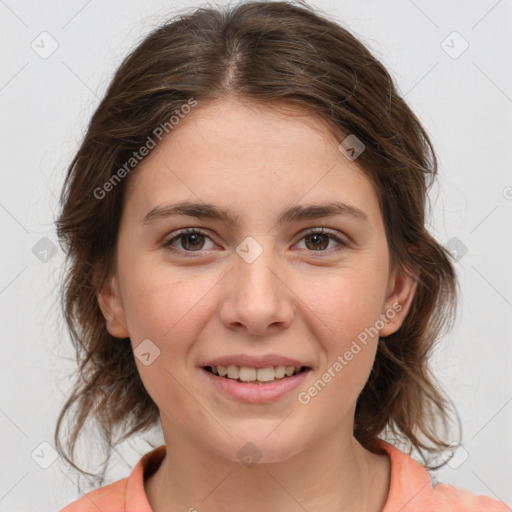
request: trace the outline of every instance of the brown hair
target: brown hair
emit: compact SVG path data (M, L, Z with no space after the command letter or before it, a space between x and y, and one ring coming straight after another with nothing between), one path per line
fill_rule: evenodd
M440 433L439 419L446 428L450 404L438 387L427 364L435 342L454 317L456 301L456 279L447 251L432 238L425 226L426 192L438 170L432 143L416 117L402 99L385 67L349 32L303 2L296 6L286 2L247 2L235 7L201 8L180 16L150 33L121 64L91 120L79 150L69 166L61 198L62 208L57 223L58 236L67 255L68 264L62 291L62 306L76 352L79 369L74 387L58 418L54 439L60 455L82 473L91 475L74 464L75 444L88 419L95 420L109 453L116 443L115 432L122 433L118 442L158 424L159 412L139 378L129 339L119 340L109 334L97 301L97 292L113 267L118 229L123 203L123 193L130 176L118 180L104 193L97 193L133 155L170 117L193 98L200 103L230 95L268 105L290 103L324 121L340 142L349 134L355 134L367 147L356 161L377 189L392 262L414 275L418 285L411 308L399 331L380 340L372 373L357 401L354 435L362 445L375 452L377 437L385 432L406 439L410 447L433 456L449 446ZM61 441L64 419L72 416L65 450Z

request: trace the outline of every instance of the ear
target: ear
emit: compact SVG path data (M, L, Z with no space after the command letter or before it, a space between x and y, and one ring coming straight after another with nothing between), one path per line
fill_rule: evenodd
M412 303L416 289L417 283L413 276L397 265L390 274L388 281L387 293L381 318L386 317L384 321L385 325L379 332L379 337L385 337L391 335L399 329L406 317Z
M124 307L122 302L116 276L109 276L103 282L100 289L97 294L97 298L99 306L106 321L106 326L109 333L116 338L125 338L129 337Z

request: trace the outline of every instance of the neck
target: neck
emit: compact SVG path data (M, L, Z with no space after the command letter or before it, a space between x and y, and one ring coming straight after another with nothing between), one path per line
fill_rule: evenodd
M363 512L378 512L383 509L389 492L390 466L387 455L376 455L364 449L351 435L341 436L338 431L317 441L308 448L284 461L250 466L229 460L199 444L179 429L163 428L167 452L159 468L145 483L147 496L154 512L173 512L179 510L191 511L205 509L214 512L229 510L241 510L252 512L264 510L297 511L299 507L308 510L322 510L326 512L345 512L357 510ZM335 435L338 442L333 444Z

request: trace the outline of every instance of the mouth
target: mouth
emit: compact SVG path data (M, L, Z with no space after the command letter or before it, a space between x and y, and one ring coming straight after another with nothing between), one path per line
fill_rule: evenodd
M251 404L276 403L289 397L292 391L304 385L313 370L311 366L287 366L283 365L273 366L257 366L259 367L229 365L225 366L220 365L214 366L212 361L210 364L199 367L208 387L220 393L220 395L244 404Z
M228 366L219 365L217 366L203 366L202 369L211 374L224 379L240 383L259 385L267 385L288 379L311 370L310 366L286 366L282 365L274 366L268 366L260 368L230 365Z

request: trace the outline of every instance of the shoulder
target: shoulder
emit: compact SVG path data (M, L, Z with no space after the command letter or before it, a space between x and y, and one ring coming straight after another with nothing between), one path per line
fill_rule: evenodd
M384 508L383 512L465 512L511 512L511 508L502 501L483 495L478 496L465 489L442 483L435 485L432 480L428 471L411 457L389 443L382 441L380 445L390 459L391 465L390 485L388 499Z
M441 512L448 511L480 512L484 511L489 512L511 512L512 509L503 502L485 495L476 495L465 489L447 484L439 483L432 491L430 498L432 510L437 510Z
M125 478L87 493L58 512L90 512L94 510L109 511L118 511L125 510L126 492L128 478Z
M162 445L143 455L134 468L129 476L105 486L87 493L80 498L63 508L58 512L118 512L122 511L131 512L151 512L151 508L146 495L144 485L144 479L155 471L165 456L165 445Z

